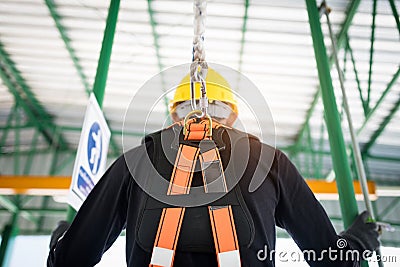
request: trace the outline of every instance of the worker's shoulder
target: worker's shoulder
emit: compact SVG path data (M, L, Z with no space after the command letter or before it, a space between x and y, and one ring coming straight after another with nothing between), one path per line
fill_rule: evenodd
M240 140L248 140L248 143L252 145L261 145L269 149L273 149L273 146L267 144L262 142L258 137L252 134L232 127L221 126L213 130L213 139L216 140L222 139L227 140L227 138L232 142L236 142ZM153 145L151 144L158 143L161 139L163 142L167 141L167 142L175 140L176 141L180 139L176 137L182 132L182 126L176 124L166 128L147 134L142 140L142 144Z
M244 146L249 146L251 157L259 158L260 154L267 155L269 159L274 159L278 161L288 161L288 158L286 154L275 146L275 144L271 144L250 133L241 130L236 128L228 127L220 127L215 129L212 136L216 139L230 140L230 142L236 142L242 144L236 149L240 149ZM182 128L181 126L172 126L147 134L142 140L142 144L138 147L134 149L135 151L148 149L153 147L161 142L171 144L177 141L177 134L179 134Z
M221 129L225 131L229 134L237 138L246 138L254 142L260 142L260 139L254 135L250 133L240 130L236 128L226 127L222 127L218 129Z
M165 141L172 139L175 139L175 135L179 133L181 131L182 127L176 124L174 124L170 126L157 131L152 132L145 135L142 140L142 144L149 145L149 144L157 142L162 139Z
M237 140L241 140L244 139L254 150L254 148L262 150L263 152L274 153L276 152L274 151L278 151L278 154L282 153L282 152L276 149L275 144L271 144L250 133L246 132L243 131L236 128L227 128L228 133L234 138L230 138L237 141Z

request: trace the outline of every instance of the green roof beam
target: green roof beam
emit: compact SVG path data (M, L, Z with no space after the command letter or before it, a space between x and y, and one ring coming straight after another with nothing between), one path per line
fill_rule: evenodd
M10 212L13 213L19 213L20 216L25 218L27 220L36 224L38 220L37 219L36 217L32 215L29 211L20 210L19 206L7 197L2 195L0 195L0 205L2 206Z
M137 131L128 131L116 130L110 129L111 133L114 135L122 135L122 133L127 136L140 137L144 137L146 133L141 132ZM3 131L17 129L26 129L33 128L36 126L33 124L27 124L25 125L18 125L20 126L12 125L8 126L0 127L0 131ZM59 131L79 131L79 133L82 129L81 127L73 126L58 126ZM2 137L3 139L4 134L4 132Z
M386 207L386 208L379 213L377 217L378 220L382 220L388 215L392 213L392 212L400 202L400 198L394 198Z
M39 102L34 95L31 89L26 83L20 73L17 69L14 62L11 59L7 52L6 52L2 43L0 43L0 62L4 69L3 71L9 75L11 81L18 86L18 92L22 95L26 102L28 102L35 110L38 114L49 119L50 115L46 111L44 107Z
M318 149L321 150L323 149L324 138L325 126L325 122L323 116L321 119L320 130L320 134L319 138ZM316 177L319 178L323 176L322 174L323 162L323 156L321 153L318 158L317 169Z
M396 22L397 28L399 32L400 35L400 23L399 14L396 7L394 0L389 0L390 5L392 10L393 15Z
M157 23L154 17L154 11L152 7L152 0L147 0L148 6L148 12L150 20L151 28L152 28L152 32L154 43L155 50L156 54L158 67L160 71L164 68L164 67L161 60L160 51L159 40L159 36L156 30Z
M24 150L19 151L20 155L24 155L28 156L32 153L37 154L49 154L49 148L47 147L42 147L34 150L30 149ZM69 149L63 149L62 152L65 153L70 154L74 154L75 157L76 155L76 149L72 148L67 148ZM11 151L6 151L8 152L3 152L0 156L6 156L10 157L13 156L14 153Z
M371 31L370 44L370 52L369 63L368 82L368 87L366 105L367 103L367 109L369 112L370 98L371 89L372 81L372 74L373 60L374 48L375 38L376 20L377 0L373 0L372 17Z
M8 88L10 92L14 95L15 101L19 103L22 107L30 120L33 122L49 144L58 146L63 149L67 148L68 144L60 132L57 131L57 128L53 121L52 117L45 109L42 105L36 98L32 92L31 88L26 83L20 73L16 68L14 63L9 56L4 50L4 46L0 42L0 77Z
M12 125L11 125L16 111L17 109L17 103L15 102L7 118L7 122L5 127L1 130L3 130L3 133L0 142L0 153L1 153L3 148L4 148L8 135L9 131L12 127Z
M88 97L92 91L85 75L82 67L74 49L73 49L71 45L71 41L67 34L66 30L61 22L62 18L57 11L56 5L53 0L45 0L47 6L54 21L67 50L78 74L84 87ZM119 154L119 148L116 142L112 136L110 140L110 144L113 150L115 155Z
M388 84L386 88L378 100L375 105L368 113L362 125L357 131L358 136L362 131L363 131L370 120L377 111L383 102L384 99L398 79L400 75L400 68L398 68L396 72L393 76L391 80ZM366 143L368 144L364 148L363 153L366 153L369 148L367 147L372 146L372 144L381 133L378 128L377 132L375 133L376 137L372 136L371 141ZM393 114L389 113L388 117L383 120L383 124L380 125L384 127L385 129L387 123L391 120ZM392 110L392 112L396 112L398 108L398 104L396 104ZM300 150L297 149L293 151L296 153ZM300 143L298 143L297 147L300 147ZM308 116L306 121L310 120L309 119ZM368 145L369 144L372 140L372 143ZM386 120L390 120L388 121L386 123Z
M30 120L41 133L49 145L55 144L60 146L64 149L68 149L65 141L62 143L56 144L54 140L54 131L56 131L55 126L52 122L44 122L45 118L38 120L38 115L32 111L31 106L27 103L26 103L22 97L18 92L14 85L4 71L0 71L0 77L13 95L15 99L15 101L19 103L23 108L26 114ZM21 128L19 127L11 127L14 128ZM52 124L53 126L55 128L52 128Z
M76 154L75 153L71 153L70 155L63 159L63 161L57 165L56 169L55 174L61 173L65 168L67 166L73 162L74 162L75 158L76 158Z
M53 155L51 166L49 173L50 176L52 176L56 174L57 170L59 155L59 151L56 149L55 148ZM36 230L37 232L41 232L43 230L44 222L44 221L46 214L41 214L40 218L39 216L37 227ZM42 198L41 209L47 209L51 198L50 196L43 196Z
M15 148L13 153L14 155L13 166L14 164L14 173L15 175L20 174L20 156L19 152L20 148L20 131L19 129L15 129L14 132L14 148ZM21 115L19 111L19 106L17 101L17 109L15 115L15 125L20 125L21 117Z
M303 145L297 148L300 150L297 155L304 154L314 154L322 156L331 156L331 152L329 150L325 150L321 148L317 149L312 149L305 145ZM363 157L367 160L387 161L388 162L396 162L400 163L400 157L381 156L377 155L369 154L364 154ZM282 150L286 151L291 152L293 148L292 146L288 146L290 147L285 147L279 148Z
M346 17L343 23L342 24L339 34L338 33L336 42L337 48L338 52L345 44L345 40L347 36L348 31L350 27L354 17L358 9L361 0L353 0L349 5L346 12ZM333 64L333 56L330 56L330 64Z
M306 131L307 126L314 112L316 106L320 98L321 92L320 88L319 87L314 97L310 107L307 112L306 115L305 122L302 126L297 137L297 139L293 147L295 147L294 152L295 153L299 152L298 151L296 148L301 146L301 143L303 138Z
M349 5L346 12L346 17L344 21L341 26L341 28L336 40L337 50L339 51L341 47L345 44L347 33L361 1L362 0L353 0ZM303 137L306 126L311 118L314 111L319 98L321 94L321 89L319 86L312 102L311 106L307 112L306 116L305 121L302 126L294 146L298 146L301 141ZM333 65L334 59L332 54L329 59L329 66Z
M154 11L152 7L152 0L147 0L148 13L149 15L150 23L152 31L153 38L155 51L157 59L157 63L159 70L161 73L161 80L163 85L165 85L163 72L164 66L162 63L160 52L159 37L159 36L156 29L157 23L154 17ZM170 120L169 113L169 101L165 94L163 98L163 99L165 107L166 107L166 115L168 120Z
M359 94L360 100L361 100L364 113L365 117L369 112L367 103L364 99L362 91L361 84L356 66L356 63L352 48L351 48L349 39L347 36L346 41L346 50L349 52L351 61L353 66L353 71L355 76L356 84L357 82L357 87Z
M63 41L71 59L72 60L76 70L86 91L88 95L91 93L91 90L85 74L74 49L72 47L70 38L69 38L65 29L61 22L62 18L57 11L57 9L56 5L53 0L45 0L45 2L48 8L57 28Z
M21 208L20 211L23 212L27 212L36 215L43 215L52 216L56 215L57 216L61 215L65 215L66 209L67 208L44 208L46 209L38 208ZM9 210L5 209L0 209L0 212L5 213L9 213Z
M377 111L378 110L387 94L389 93L393 86L396 82L399 77L400 73L400 67L399 67L391 80L388 84L386 88L378 100L375 105L368 113L361 127L358 129L357 134L360 134L370 120L371 118Z
M243 56L245 43L245 37L247 30L248 12L249 4L249 0L245 0L245 12L244 12L242 28L241 33L241 39L239 57L239 64L238 68L239 72L241 72L243 60Z
M131 132L119 130L111 130L111 132L112 134L121 135L123 134L127 136L140 137L144 137L145 135L145 133L141 132L135 132L133 131ZM60 129L63 131L80 131L82 130L81 127L67 126L60 126Z
M398 110L400 105L400 95L397 97L399 97L395 104L393 106L388 115L384 118L382 122L378 128L371 136L369 140L363 147L362 150L363 153L368 153L368 151L373 145L391 121L394 116Z
M33 162L33 157L37 154L35 153L38 140L39 135L38 131L35 130L34 134L32 138L31 147L31 153L28 154L27 160L24 168L24 172L25 174L29 174L31 171L32 166Z

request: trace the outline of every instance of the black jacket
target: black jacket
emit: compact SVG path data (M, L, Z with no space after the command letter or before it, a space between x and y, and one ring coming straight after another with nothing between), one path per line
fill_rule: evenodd
M274 252L276 237L275 226L283 228L290 234L301 250L315 250L316 260L309 261L310 266L353 266L353 262L330 261L328 255L322 252L329 249L338 249L336 244L338 237L327 215L295 167L282 152L269 146L250 136L245 135L242 139L249 150L244 172L233 191L240 192L239 196L245 202L244 213L237 217L251 216L250 220L243 224L243 231L238 227L242 266L275 266ZM166 133L167 138L162 143L168 143L167 150L174 146L174 132L171 128L148 136L143 144L120 156L109 168L83 204L66 234L50 252L48 259L48 267L84 267L93 266L99 262L104 252L111 246L122 230L126 227L126 259L128 267L148 266L150 261L154 225L158 226L158 218L150 222L144 215L144 206L149 209L149 200L155 202L139 185L149 178L149 168L146 157L167 180L172 170L172 164L166 162L164 153L160 153L161 133ZM178 245L173 266L217 266L212 240L206 236L210 234L202 234L204 242L208 242L209 251L200 248L191 250ZM227 131L236 136L244 135L236 130L223 130L222 139L225 146L220 155L225 166L229 160L244 161L231 155L242 155L241 151L246 148L239 145L234 152L226 135ZM201 212L201 208L189 208L186 213L180 237L180 243L188 244L201 235L191 232L190 218L196 218L196 214ZM249 193L249 184L254 175L263 181L256 191ZM261 167L255 172L258 162ZM264 155L260 161L260 152ZM270 165L262 160L266 161L271 160ZM290 261L290 254L285 258ZM159 216L159 210L155 216Z

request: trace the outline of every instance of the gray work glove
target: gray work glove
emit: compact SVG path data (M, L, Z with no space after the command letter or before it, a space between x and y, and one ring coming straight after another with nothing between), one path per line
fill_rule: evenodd
M59 221L56 228L53 231L51 235L50 243L49 245L50 249L54 249L58 241L64 234L68 229L70 225L71 224L66 221Z
M350 227L346 230L339 234L342 237L350 244L351 248L357 250L362 253L367 250L372 252L377 250L380 245L379 239L378 225L374 222L372 222L370 213L368 211L364 211L358 216Z

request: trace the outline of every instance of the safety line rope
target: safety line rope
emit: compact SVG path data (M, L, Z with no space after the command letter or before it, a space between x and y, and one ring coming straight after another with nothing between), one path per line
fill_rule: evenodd
M205 81L207 74L208 69L208 65L205 59L205 55L204 36L205 28L207 0L194 0L193 10L194 12L194 28L193 47L193 51L192 63L190 67L191 93L191 102L192 110L196 110L197 106L195 98L195 83L200 83L201 89L200 103L199 104L202 112L202 116L205 116L207 113L208 101L206 94L206 85Z
M194 3L193 9L194 13L194 26L193 49L193 60L194 62L198 62L205 61L204 37L205 28L206 14L206 10L207 4L206 0L195 0Z
M327 6L326 1L323 1L320 8L320 15L324 13L326 17L331 41L332 49L332 53L334 57L336 69L337 70L342 94L343 106L344 110L346 114L350 133L351 137L354 156L356 163L356 169L359 176L359 181L361 186L365 204L367 209L370 214L373 221L375 221L375 217L374 212L371 201L369 195L368 187L367 183L367 179L363 163L359 145L353 125L351 114L349 106L346 92L344 84L344 79L337 54L336 43L334 37L330 20L329 15L331 10ZM383 267L384 266L382 261L378 261L378 266ZM380 257L381 253L379 249L376 252Z

